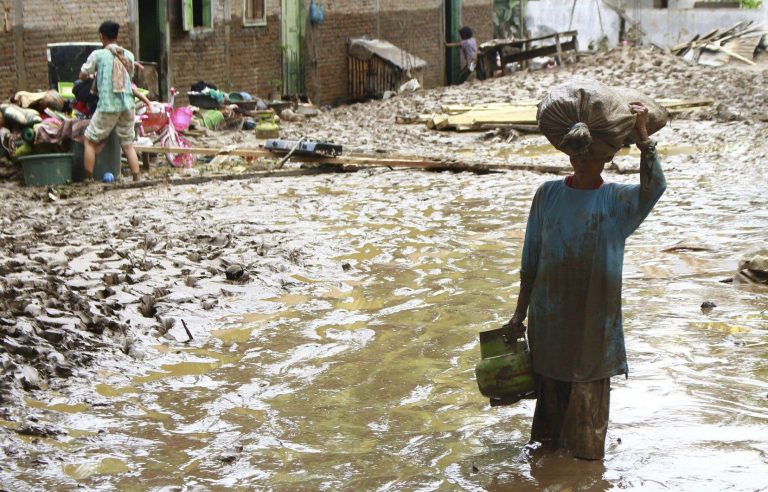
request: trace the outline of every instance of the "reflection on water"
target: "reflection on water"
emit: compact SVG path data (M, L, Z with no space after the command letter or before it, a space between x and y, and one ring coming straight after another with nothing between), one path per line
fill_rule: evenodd
M312 201L313 219L321 224L317 241L332 243L338 271L330 274L321 262L295 278L300 283L254 310L234 314L210 326L210 340L169 346L156 369L114 385L106 375L96 388L103 405L58 401L46 406L69 431L91 432L73 450L68 461L20 474L19 478L41 486L141 490L173 486L289 490L663 490L757 490L768 486L768 316L765 292L720 283L742 252L765 243L768 214L748 211L766 209L766 196L753 185L767 177L765 169L747 176L721 168L718 179L697 178L703 168L669 173L669 191L627 248L624 298L630 378L614 380L606 462L583 462L553 453L524 453L534 402L492 409L477 391L472 371L479 356L477 333L508 319L514 306L524 225L533 191L546 177L525 173L479 176L403 172L301 179L279 197L244 197L236 207L241 214L270 200L284 213L280 220L307 220L301 213ZM669 243L700 232L705 223L710 251L661 253ZM705 315L699 306L707 299L719 306ZM227 194L227 186L211 184L205 192ZM637 177L608 177L629 183ZM279 207L288 198L295 207Z

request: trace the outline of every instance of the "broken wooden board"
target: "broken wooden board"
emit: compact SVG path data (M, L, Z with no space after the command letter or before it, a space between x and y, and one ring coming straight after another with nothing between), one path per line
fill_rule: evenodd
M501 128L511 125L516 125L529 130L537 125L537 100L525 100L520 102L506 103L495 103L475 106L455 105L446 105L442 107L451 112L444 114L422 115L427 119L426 126L431 129L441 129L459 131L477 131L492 128ZM672 114L688 111L692 109L711 106L715 100L706 98L698 98L696 99L658 99L658 103Z

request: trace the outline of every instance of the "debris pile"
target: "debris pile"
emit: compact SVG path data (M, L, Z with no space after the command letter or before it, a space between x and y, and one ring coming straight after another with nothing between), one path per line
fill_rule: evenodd
M586 76L608 85L637 89L658 101L663 101L676 118L721 121L768 120L764 107L768 107L768 91L754 90L765 85L763 72L752 69L747 70L730 67L717 68L688 63L679 57L653 49L627 46L591 55L583 55L579 62L556 69L514 73L508 76L397 95L389 99L338 107L310 121L284 125L281 131L284 138L297 138L308 135L318 139L342 141L351 151L369 153L387 152L438 158L451 158L458 149L468 144L448 133L431 131L423 125L428 122L423 115L440 115L453 116L456 110L482 107L498 109L499 105L513 106L527 100L534 104L552 87L560 84L575 76ZM488 162L492 155L466 155L466 161ZM433 126L450 125L438 119ZM700 108L689 105L691 101L701 102ZM532 123L530 116L525 123L516 122L520 125ZM512 125L504 127L525 130Z
M755 60L764 56L768 45L768 38L764 29L758 25L754 25L753 21L742 21L728 29L714 29L704 36L696 35L688 42L677 45L670 50L675 54L682 57L687 61L709 66L718 67L729 64L756 66Z

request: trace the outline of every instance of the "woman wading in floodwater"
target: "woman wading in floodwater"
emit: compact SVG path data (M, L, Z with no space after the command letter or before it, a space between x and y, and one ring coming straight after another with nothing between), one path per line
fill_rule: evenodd
M529 215L522 258L520 291L515 313L510 323L518 330L523 331L526 315L538 397L532 424L531 440L553 449L562 449L575 457L587 459L603 459L609 410L610 377L628 373L622 324L621 301L622 274L625 240L639 227L667 188L654 143L648 139L648 110L644 105L632 103L629 110L636 115L635 128L641 153L640 185L605 184L601 176L604 166L613 156L570 157L574 173L565 179L545 182L536 192ZM577 123L571 131L589 133L585 123Z

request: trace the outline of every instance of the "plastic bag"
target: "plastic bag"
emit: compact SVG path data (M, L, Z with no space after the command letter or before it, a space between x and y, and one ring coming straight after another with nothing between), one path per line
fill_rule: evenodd
M669 119L667 111L650 98L637 91L623 88L615 89L590 79L576 79L565 84L553 88L538 105L537 120L539 128L548 140L559 150L571 156L609 160L623 146L634 142L638 139L634 129L636 116L630 112L629 106L630 102L641 102L649 109L648 130L649 135L661 129Z

